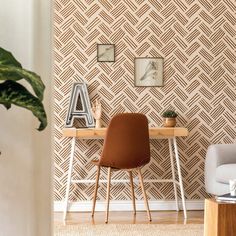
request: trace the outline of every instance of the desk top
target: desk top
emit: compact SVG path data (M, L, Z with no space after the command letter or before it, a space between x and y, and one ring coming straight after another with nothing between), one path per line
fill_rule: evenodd
M107 128L64 128L63 131L63 137L75 137L79 139L103 139L105 136ZM154 127L150 127L149 129L149 133L150 139L155 139L159 138L159 139L163 138L178 137L185 137L189 134L187 128L181 127Z

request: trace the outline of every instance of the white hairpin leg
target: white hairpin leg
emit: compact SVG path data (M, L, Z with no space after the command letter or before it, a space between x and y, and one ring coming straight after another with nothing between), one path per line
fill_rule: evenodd
M183 209L184 213L184 217L186 220L187 216L186 207L185 202L184 191L182 178L180 164L178 152L177 141L176 143L176 139L174 136L173 141L174 145L174 149L176 161L177 168L179 180L180 189L182 201Z
M71 150L69 166L68 173L66 189L65 202L64 211L64 215L63 219L66 220L67 213L68 209L69 193L71 182L72 171L73 167L73 163L75 148L76 139L74 136L72 139L71 146Z
M176 211L179 211L178 196L177 191L176 180L175 175L174 162L173 155L172 144L171 139L168 139L169 145L170 159L171 163L172 177L174 189L175 200L176 204Z

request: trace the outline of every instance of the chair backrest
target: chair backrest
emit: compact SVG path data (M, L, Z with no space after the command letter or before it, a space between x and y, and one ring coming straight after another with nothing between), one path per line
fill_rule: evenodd
M138 113L125 113L116 115L112 118L108 127L104 143L102 154L100 160L100 165L120 169L127 169L136 168L142 166L146 164L150 161L150 151L149 136L148 121L145 115Z

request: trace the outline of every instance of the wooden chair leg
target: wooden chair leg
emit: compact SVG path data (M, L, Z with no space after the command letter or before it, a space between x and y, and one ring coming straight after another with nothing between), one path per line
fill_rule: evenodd
M111 167L109 167L108 170L107 186L106 202L106 214L105 223L108 223L109 205L110 195L110 191L111 175Z
M97 166L97 171L96 180L94 194L93 202L92 215L93 218L94 214L96 204L97 194L99 181L100 171L100 166Z
M136 212L135 197L134 189L133 178L132 171L129 171L130 182L131 188L132 201L134 214L135 216Z
M140 181L140 183L143 194L145 204L148 217L149 221L152 221L150 212L149 207L149 206L145 190L142 176L141 170L142 169L138 168L137 169Z

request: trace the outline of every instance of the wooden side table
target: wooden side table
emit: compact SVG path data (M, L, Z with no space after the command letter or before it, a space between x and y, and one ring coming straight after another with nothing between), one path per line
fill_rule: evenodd
M235 236L236 234L236 204L234 203L230 203L218 202L214 199L213 198L211 199L206 199L205 201L205 205L204 226L204 236Z

